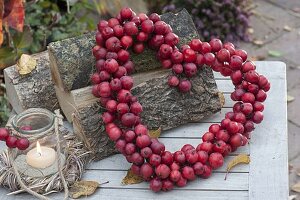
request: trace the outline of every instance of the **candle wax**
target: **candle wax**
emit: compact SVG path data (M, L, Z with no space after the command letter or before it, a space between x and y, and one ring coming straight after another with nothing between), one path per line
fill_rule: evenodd
M42 169L46 168L50 166L55 162L56 158L56 153L54 149L47 147L41 146L40 152L37 151L37 148L34 148L28 152L26 156L26 160L27 164L35 168L39 168Z

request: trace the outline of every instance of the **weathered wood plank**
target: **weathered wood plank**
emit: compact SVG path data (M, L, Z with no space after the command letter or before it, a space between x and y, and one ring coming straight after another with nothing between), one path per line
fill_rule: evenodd
M231 173L227 180L224 181L225 173L213 173L209 179L203 179L199 178L195 180L190 182L187 187L181 188L177 188L175 189L182 190L213 190L248 190L248 173ZM127 172L127 170L121 171L111 171L93 170L89 170L84 174L83 178L87 180L95 180L101 182L109 181L110 182L102 186L102 188L121 188L123 189L128 188L145 189L149 189L149 183L145 182L139 184L129 185L122 185L121 183Z
M252 147L250 151L251 155L250 173L249 180L249 194L250 200L265 199L280 200L287 199L289 190L288 187L288 155L287 132L287 115L286 92L286 65L281 62L264 62L259 64L258 72L262 73L267 77L268 77L271 83L271 89L268 94L268 97L265 103L265 109L264 113L265 119L255 130L255 133L251 141Z
M124 156L120 154L118 154L109 157L97 162L95 162L86 169L91 170L127 170L130 168L131 164L127 162ZM249 165L238 165L231 170L231 172L249 172ZM226 172L226 169L227 165L234 156L228 156L225 160L224 165L220 168L215 171L219 172Z
M129 200L127 199L143 200L147 199L148 200L174 200L193 199L193 200L197 198L205 200L244 200L248 199L248 191L210 191L188 190L189 191L181 190L172 191L174 192L149 193L149 191L145 189L131 190L133 189L108 189L104 188L97 191L93 199L98 199L121 200Z

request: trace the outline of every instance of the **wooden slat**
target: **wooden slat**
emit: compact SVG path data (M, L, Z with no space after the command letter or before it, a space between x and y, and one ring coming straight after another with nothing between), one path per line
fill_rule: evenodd
M179 190L244 190L248 190L248 173L232 173L228 176L227 180L224 180L225 173L213 173L209 179L201 179L199 178L195 180L190 182L188 186L183 188L176 188ZM102 186L104 188L121 188L123 189L128 188L149 189L149 183L143 182L139 184L129 185L122 185L121 182L126 175L127 171L111 171L93 170L89 170L84 174L83 178L87 180L95 180L101 182L109 181L110 182Z
M137 190L125 189L119 190L121 189L108 189L104 188L106 189L101 189L97 191L97 192L93 198L95 199L124 200L134 199L137 200L179 200L188 199L192 200L196 199L211 200L215 200L219 199L226 200L248 200L248 191L202 191L190 190L186 191L180 190L170 192L166 192L154 193L147 190L141 189Z
M249 192L250 200L266 199L279 200L287 199L288 195L288 160L287 127L287 115L286 92L286 79L285 64L281 62L264 62L259 64L258 71L267 76L271 83L271 89L268 94L268 98L265 103L265 109L264 113L265 119L256 129L251 141L252 146L251 151L251 158L249 182Z
M100 161L92 163L88 168L90 170L127 170L130 168L131 164L127 162L124 156L120 154L118 154L109 157ZM249 172L249 165L238 165L231 170L231 172ZM225 160L224 165L220 168L215 171L219 172L226 172L226 169L228 162L234 158L233 156L229 156L225 158Z

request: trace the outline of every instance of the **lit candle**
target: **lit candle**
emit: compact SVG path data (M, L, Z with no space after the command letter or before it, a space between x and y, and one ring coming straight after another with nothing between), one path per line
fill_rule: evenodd
M34 148L27 153L26 157L26 161L28 164L29 165L35 168L38 168L43 169L48 167L52 165L55 161L56 157L56 153L54 149L48 147L40 146L39 142L37 142L36 148Z

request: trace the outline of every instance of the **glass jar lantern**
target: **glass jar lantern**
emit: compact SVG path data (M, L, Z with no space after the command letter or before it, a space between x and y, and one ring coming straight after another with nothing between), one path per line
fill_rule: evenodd
M58 117L53 113L45 109L39 108L31 108L15 116L11 121L11 125L12 133L18 136L22 137L26 137L30 142L30 146L25 150L14 150L14 163L20 173L24 174L31 177L44 177L58 172L58 155L60 159L60 164L62 168L64 164L66 159L66 142L63 136L59 132L59 128L57 134L55 130L56 122L58 128ZM58 147L58 143L60 144L60 148Z

